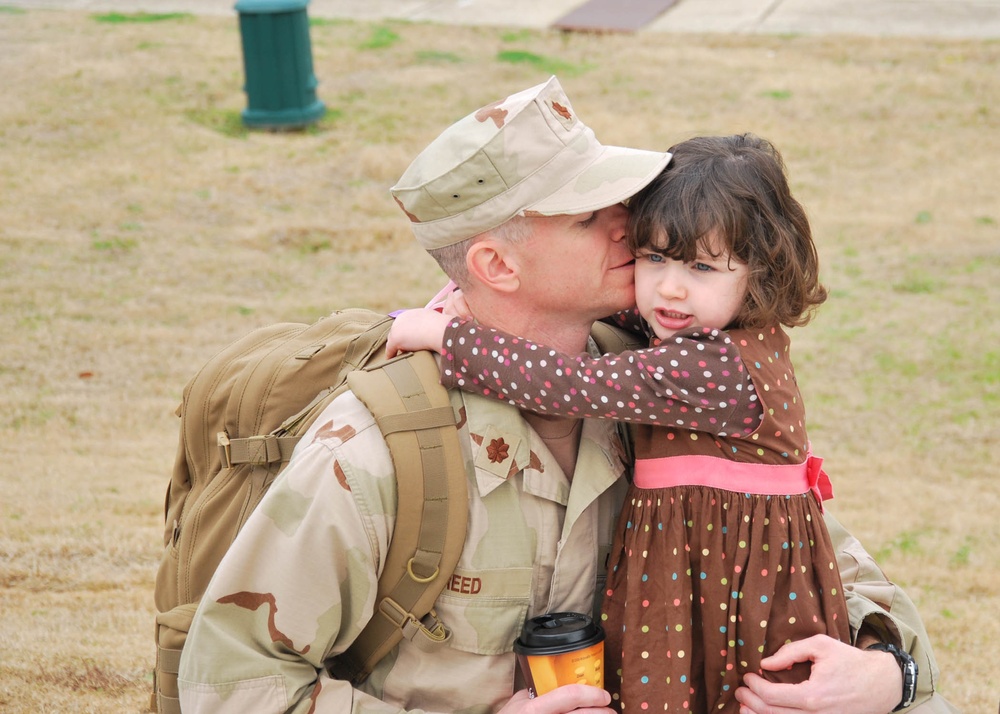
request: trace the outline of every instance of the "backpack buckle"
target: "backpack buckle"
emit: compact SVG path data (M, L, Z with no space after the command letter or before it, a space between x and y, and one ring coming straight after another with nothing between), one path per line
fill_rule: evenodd
M405 632L408 628L412 628L412 623L416 622L415 616L390 597L385 597L380 602L378 608L382 615L389 619L397 628Z
M276 435L270 434L234 439L230 439L225 432L218 432L217 439L220 450L220 460L225 468L230 468L235 465L248 464L253 466L266 465L281 461L281 446Z
M427 624L416 618L414 614L406 610L390 597L385 597L379 604L379 612L390 620L402 633L403 637L412 642L423 650L430 652L451 639L451 630L438 618L436 613L432 608L426 617Z
M217 442L220 453L220 461L223 469L232 468L233 465L231 457L231 443L227 433L225 432L217 432Z

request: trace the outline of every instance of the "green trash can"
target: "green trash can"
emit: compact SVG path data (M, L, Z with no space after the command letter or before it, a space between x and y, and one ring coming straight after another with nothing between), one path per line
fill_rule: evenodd
M239 15L245 74L245 90L249 104L240 116L247 127L278 130L302 128L318 120L325 113L325 107L316 95L317 82L313 69L307 12L308 0L238 0L235 7Z

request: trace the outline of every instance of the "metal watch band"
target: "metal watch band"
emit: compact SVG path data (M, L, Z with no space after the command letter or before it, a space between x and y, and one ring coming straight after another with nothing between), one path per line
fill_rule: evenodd
M894 656L901 670L903 680L901 702L891 711L896 712L907 708L915 702L917 687L918 665L909 653L892 644L886 643L876 643L864 648L868 650L876 650L888 652Z

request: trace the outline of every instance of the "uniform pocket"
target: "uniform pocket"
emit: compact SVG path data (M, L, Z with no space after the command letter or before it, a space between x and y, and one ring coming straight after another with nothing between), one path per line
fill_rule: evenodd
M436 603L437 615L452 632L451 646L455 649L476 654L493 655L511 652L526 618L531 597L533 569L526 567L483 570L456 569Z

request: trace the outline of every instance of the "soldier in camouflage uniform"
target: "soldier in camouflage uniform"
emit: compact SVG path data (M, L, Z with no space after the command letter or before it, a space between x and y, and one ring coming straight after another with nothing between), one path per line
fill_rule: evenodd
M378 577L393 531L396 503L394 471L386 444L367 409L349 391L330 404L300 441L289 464L244 527L220 565L192 625L180 664L180 702L184 712L432 712L561 714L571 711L608 714L609 694L595 687L571 684L529 701L511 649L525 619L553 611L593 612L598 606L613 527L625 490L625 461L614 429L607 421L570 422L526 414L500 401L453 391L469 485L469 524L465 550L435 609L453 635L447 645L429 652L416 641L403 640L360 686L333 679L324 664L347 648L373 614ZM669 154L602 146L575 114L555 78L483 108L453 125L418 156L391 193L410 219L416 236L462 289L470 307L487 324L572 351L586 350L591 322L633 303L631 256L623 242L627 214L621 203L647 183L669 162ZM916 615L897 606L907 601L859 551L853 576L845 573L853 624L872 621L895 632L924 632ZM856 546L847 534L835 546Z

